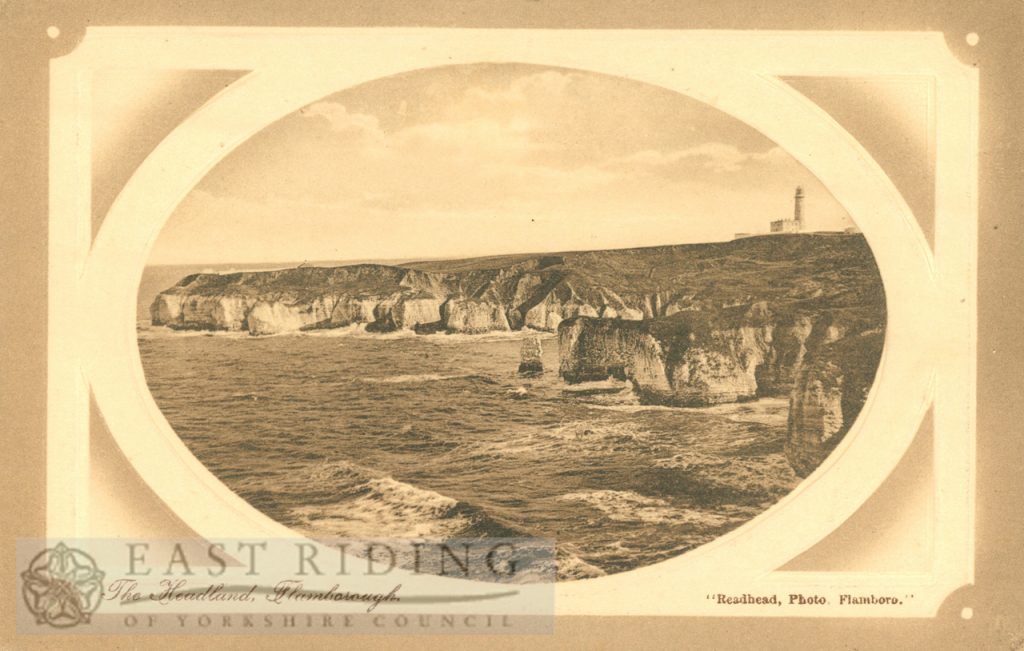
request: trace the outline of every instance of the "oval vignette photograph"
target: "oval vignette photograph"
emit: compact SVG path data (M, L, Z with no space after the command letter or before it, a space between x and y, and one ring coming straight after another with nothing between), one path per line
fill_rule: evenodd
M377 80L327 96L271 124L232 151L177 205L152 248L138 293L137 342L150 393L173 429L196 458L228 488L270 518L305 536L421 539L537 537L556 541L558 581L581 580L628 571L679 556L721 537L770 508L814 472L845 437L866 402L882 354L887 310L882 280L866 238L821 182L776 143L714 107L665 88L591 72L520 64L479 64L423 69Z

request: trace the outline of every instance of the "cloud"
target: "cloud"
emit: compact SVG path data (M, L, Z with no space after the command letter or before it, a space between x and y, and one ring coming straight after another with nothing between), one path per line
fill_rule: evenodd
M334 134L344 136L342 143L356 147L361 155L377 158L409 156L477 157L481 160L504 159L516 159L532 151L543 151L546 147L532 138L534 126L529 120L518 117L503 120L484 115L455 120L449 119L425 122L408 126L389 132L383 130L376 116L351 111L340 102L322 101L301 110L301 115L307 118L316 119Z
M367 135L377 138L381 133L379 120L376 116L360 113L350 113L345 105L336 102L326 101L321 101L300 110L300 115L310 118L321 118L325 120L330 129L336 133Z
M779 163L787 163L792 160L780 147L774 147L765 152L744 152L732 145L716 142L709 142L688 148L666 152L658 150L644 150L608 161L607 165L614 167L640 169L663 168L688 163L716 173L728 173L741 171L753 164L764 163L771 165Z
M569 91L572 84L585 78L576 73L547 70L518 77L505 86L495 87L473 86L466 89L460 101L453 104L447 111L447 115L456 118L488 112L501 112L524 109L534 112L544 107L559 104Z
M386 130L376 116L359 113L339 102L330 100L317 103L300 112L304 124L314 130L306 136L313 147L323 150L321 156L310 152L305 158L319 160L319 164L306 170L305 175L295 173L282 176L287 182L277 183L277 175L265 175L266 182L278 185L266 193L272 197L298 198L314 194L332 195L342 200L356 196L364 197L365 206L409 209L447 207L477 208L492 202L500 195L550 196L573 191L579 187L614 181L620 173L593 165L557 166L544 158L561 151L563 146L538 138L537 122L524 113L510 112L500 116L481 110L456 119L451 114ZM515 102L517 97L539 92L538 86L564 87L565 75L543 74L514 85L503 99L498 91L486 101ZM474 87L470 91L480 100L483 90Z
M723 239L738 231L762 229L769 219L790 214L792 187L800 182L807 189L809 216L838 212L832 204L810 211L813 196L831 201L794 159L756 132L709 107L635 83L583 73L549 70L511 76L499 70L473 77L440 70L430 82L345 91L311 105L258 134L214 171L175 215L177 225L160 238L172 244L160 249L160 259L277 259L389 257L474 254L483 251L602 247ZM190 243L190 235L206 222L207 235L205 249ZM217 248L230 241L230 254Z
M477 157L478 162L496 158L517 160L530 152L543 150L544 146L530 137L534 127L526 120L516 120L505 122L483 117L455 122L432 122L413 126L397 131L384 145L396 152L411 150L461 158Z
M744 171L755 165L784 166L793 160L777 146L762 152L748 152L725 142L706 142L678 149L645 149L621 155L605 152L579 158L561 156L571 144L565 131L552 133L544 111L555 111L574 84L596 83L572 72L546 71L518 77L503 85L488 87L475 85L465 89L443 111L417 121L397 123L386 130L377 116L361 113L336 100L323 100L300 111L304 123L316 132L308 137L319 147L328 147L323 154L307 156L321 162L303 175L290 173L269 195L295 200L316 196L322 202L355 203L368 210L416 211L447 210L487 210L516 203L533 208L565 202L580 202L583 195L632 197L639 186L658 192L668 192L670 185ZM656 185L637 185L641 178L650 178Z
M517 77L503 84L475 85L463 89L451 100L444 102L444 109L418 121L404 122L397 128L384 130L378 116L353 111L342 102L329 100L320 101L300 111L300 115L328 127L333 134L348 136L362 147L362 154L377 157L408 154L467 158L478 155L481 160L519 160L531 154L560 152L565 143L549 142L543 129L560 110L567 90L576 80L586 79L579 74L547 70ZM403 100L399 114L404 116L408 102ZM444 94L440 88L435 93Z

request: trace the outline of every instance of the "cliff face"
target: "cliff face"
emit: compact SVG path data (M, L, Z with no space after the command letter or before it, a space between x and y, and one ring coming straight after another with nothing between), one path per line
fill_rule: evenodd
M630 381L643 404L695 407L748 400L763 396L789 396L790 404L786 449L787 459L800 477L809 474L841 441L862 409L879 363L884 339L881 323L883 314L868 310L836 310L815 314L793 311L793 305L777 311L760 302L743 311L736 309L716 314L693 313L639 322L631 322L580 317L564 321L559 328L560 374L569 383L603 380L612 377Z
M884 334L879 330L872 330L814 347L798 373L791 397L786 448L787 457L798 476L807 476L828 456L849 430L863 406L874 380L883 347Z
M445 302L441 310L441 320L446 331L456 333L477 334L492 331L507 331L511 329L506 315L500 303L494 303L483 300L463 299L452 298Z
M667 385L663 360L664 354L658 341L648 333L648 328L641 322L604 320L585 316L572 318L563 322L559 328L559 342L560 376L570 383L605 380L610 377L622 380L635 378L643 372L645 385Z
M643 403L678 406L703 406L754 399L760 396L789 395L808 348L816 341L832 341L851 328L861 327L855 322L844 322L832 314L820 315L777 313L766 303L760 302L746 308L736 307L716 313L689 312L647 321L632 322L581 317L567 320L559 327L560 375L569 383L600 380L612 377L631 380Z
M308 267L268 272L248 272L229 274L198 274L187 277L157 296L150 307L151 323L178 329L239 330L258 335L365 324L370 332L412 330L423 332L479 333L523 328L527 323L526 315L534 308L529 325L535 329L554 331L564 314L576 314L572 306L561 306L556 296L573 290L557 270L546 270L541 260L530 260L504 268L447 273L378 265L359 265L331 268Z
M150 308L151 323L179 329L240 330L256 335L363 324L372 332L402 331L475 333L524 329L555 332L563 320L584 317L638 321L781 298L791 300L826 295L854 299L865 290L864 278L878 278L871 254L861 235L808 234L802 235L748 238L731 242L541 255L506 256L478 259L414 263L398 266L365 264L336 267L302 267L275 271L191 275L157 295ZM714 360L691 360L695 367ZM786 368L792 360L778 360Z

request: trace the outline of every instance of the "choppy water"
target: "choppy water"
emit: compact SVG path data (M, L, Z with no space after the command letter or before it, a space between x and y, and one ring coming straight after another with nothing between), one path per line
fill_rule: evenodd
M309 535L356 537L542 536L558 541L560 579L579 578L619 572L673 557L722 535L770 506L797 483L782 454L788 404L778 399L700 409L641 407L623 383L568 387L557 378L557 341L544 339L545 374L528 380L517 376L520 336L379 336L348 330L257 338L231 334L180 333L141 326L139 346L151 392L173 427L192 451L226 485L268 516Z

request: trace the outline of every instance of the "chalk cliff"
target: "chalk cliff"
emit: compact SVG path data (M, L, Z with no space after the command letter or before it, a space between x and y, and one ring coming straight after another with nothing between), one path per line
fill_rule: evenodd
M767 302L758 302L748 306L738 306L716 311L691 311L643 321L625 321L579 317L563 321L559 328L560 374L567 382L574 383L614 378L630 380L643 403L679 406L702 406L753 399L760 396L789 395L809 347L841 338L850 330L859 331L879 322L855 310L839 310L813 314L800 306L786 305L774 310Z
M877 274L868 248L861 235L831 234L799 235L749 238L728 242L540 255L524 255L390 265L364 264L335 267L302 267L272 271L189 275L154 298L150 310L151 323L178 329L247 331L254 335L364 324L371 333L404 330L472 333L527 329L554 332L562 321L580 316L637 321L764 300L853 295L864 292L863 279Z
M874 329L814 347L799 370L791 396L786 447L787 458L798 475L806 476L828 456L849 430L863 406L874 380L883 345L884 334L879 330Z
M696 407L749 400L763 396L789 396L790 405L785 456L798 474L804 477L826 457L843 438L863 406L880 359L883 340L884 309L878 305L809 312L806 305L785 305L775 309L763 301L744 308L735 307L711 314L694 312L636 322L579 317L563 321L559 328L560 376L569 383L601 380L611 377L630 381L642 404Z

